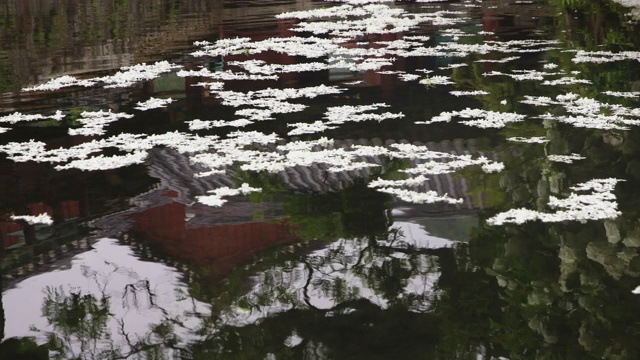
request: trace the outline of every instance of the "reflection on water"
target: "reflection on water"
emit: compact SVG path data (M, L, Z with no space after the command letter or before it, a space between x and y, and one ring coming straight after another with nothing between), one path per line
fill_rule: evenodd
M38 338L47 340L49 348L62 358L78 358L123 357L140 352L142 347L149 349L165 345L177 345L196 340L193 330L201 326L202 320L198 318L208 312L208 306L190 297L178 271L164 265L135 258L130 247L119 245L112 239L102 239L93 244L93 249L74 257L67 268L34 276L2 294L7 324L16 324L5 329L5 337L17 337L37 334ZM171 347L154 350L171 354Z
M502 359L632 359L640 357L638 299L632 291L640 284L640 267L638 101L638 27L631 19L636 10L606 1L525 1L395 2L348 5L301 0L263 3L185 0L13 2L0 8L0 186L1 358L358 359ZM522 208L521 214L557 212L565 199L581 201L569 215L584 221L540 222L514 216L515 221L490 227L494 215ZM193 77L173 68L152 79L118 87L118 68L166 60ZM68 87L52 92L19 91L64 75L97 82L90 87ZM339 20L275 15L306 9L353 11ZM88 171L78 164L99 153L112 157L105 170ZM576 189L592 179L620 179L613 191ZM63 117L14 122L3 117L16 111L54 116L58 109ZM141 111L139 103L153 98L173 99L155 110ZM143 159L127 167L113 165L132 153ZM32 222L28 215L50 216L53 226ZM117 121L105 120L109 111L134 115ZM378 22L357 22L366 8ZM243 185L261 191L228 196ZM219 47L193 41L224 39ZM596 221L607 210L620 214ZM222 206L206 206L204 196ZM303 65L307 71L289 71Z
M203 39L215 32L220 23L222 1L192 1L156 0L150 1L11 1L0 8L0 73L1 111L23 111L29 108L41 109L55 102L57 106L85 106L96 103L91 98L102 97L102 101L112 98L113 94L97 91L86 94L73 94L72 104L67 97L71 94L45 99L18 93L21 88L46 81L59 76L98 73L157 59L165 54L182 50L193 41Z

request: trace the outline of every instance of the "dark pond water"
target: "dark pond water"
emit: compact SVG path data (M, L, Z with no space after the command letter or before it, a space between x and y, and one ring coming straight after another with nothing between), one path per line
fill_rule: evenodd
M540 359L640 359L640 132L640 5L637 1L535 0L376 2L160 0L60 1L7 1L0 5L0 203L1 359Z

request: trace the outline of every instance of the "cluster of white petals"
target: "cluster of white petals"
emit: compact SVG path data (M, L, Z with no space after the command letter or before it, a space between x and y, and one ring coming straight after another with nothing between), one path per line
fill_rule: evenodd
M430 124L440 122L450 122L455 117L465 118L474 120L467 120L461 121L462 124L483 128L503 128L506 124L514 122L520 122L524 120L526 116L521 114L505 112L499 112L487 110L466 108L466 109L459 111L443 112L427 121L420 121L415 124Z
M303 56L311 58L317 58L327 56L339 50L340 46L337 40L325 39L317 37L289 37L285 38L271 38L259 41L253 41L249 38L223 39L219 40L215 43L202 45L200 50L193 52L192 55L197 57L206 56L215 57L236 54L245 54L250 55L270 51L286 54L293 56Z
M159 108L164 107L171 103L175 101L171 98L161 99L163 98L156 98L152 97L146 101L142 102L138 102L135 108L135 109L139 110L144 111L151 109Z
M613 219L617 217L621 214L617 208L616 196L613 193L616 183L624 180L608 178L609 179L594 179L584 183L579 184L571 188L574 192L564 199L559 199L550 195L548 206L553 209L560 209L550 213L537 211L523 208L513 209L498 214L486 220L489 225L501 225L509 223L520 224L529 221L539 220L543 222L551 222L574 221L584 222L591 220ZM586 194L582 194L578 192L591 192Z
M233 66L237 66L252 74L273 75L279 73L301 72L314 71L320 71L329 69L330 67L328 63L315 62L295 64L269 64L262 60L251 59L253 60L239 61L230 61L227 65Z
M450 91L451 94L457 97L462 96L470 96L487 95L490 93L489 92L482 90L475 90L471 91Z
M134 115L123 113L115 113L110 110L108 111L98 110L100 111L90 112L86 111L81 113L81 118L76 120L84 126L68 130L69 135L81 135L85 136L102 135L106 132L104 129L107 125L120 119L125 119L132 118Z
M451 197L446 194L444 195L440 195L435 191L431 190L426 192L421 192L404 189L386 187L384 188L378 188L377 191L386 193L391 194L404 201L414 203L425 203L429 204L438 202L442 202L450 204L459 204L463 203L463 199L456 199Z
M206 81L202 82L199 82L191 86L199 86L207 88L210 90L222 90L224 86L224 82L222 81Z
M541 83L543 85L548 85L553 86L562 85L583 84L591 84L591 81L584 79L579 79L572 77L560 77L562 78L551 80L546 80Z
M14 113L0 117L0 123L4 123L13 124L20 122L41 120L45 118L42 114L25 114L18 112Z
M398 78L402 81L414 81L420 79L421 77L420 75L416 74L400 73L402 74L398 74Z
M234 189L227 187L223 187L208 191L212 195L198 196L197 201L201 203L209 206L218 207L222 205L228 201L224 197L241 195L245 195L249 194L253 192L259 192L262 190L260 188L256 188L250 187L247 183L243 183L240 187Z
M453 156L451 160L447 161L438 161L432 160L418 164L412 168L401 170L404 172L411 174L426 174L433 175L450 173L469 166L480 166L483 171L488 173L501 171L504 169L504 165L500 162L493 161L483 156L474 159L471 155L459 155L457 156Z
M383 187L411 187L423 185L424 183L428 181L428 178L423 175L420 175L416 177L399 180L393 180L377 179L369 182L368 187L374 188Z
M493 71L481 74L484 76L506 76L510 77L515 80L520 81L530 80L537 81L543 81L546 76L559 75L560 73L547 72L535 70L512 70L511 74L498 71Z
M112 75L80 80L72 76L66 75L52 79L45 83L37 86L23 88L22 91L53 91L68 87L78 86L89 87L102 83L105 88L127 87L133 85L138 82L150 80L157 78L162 74L180 68L180 66L165 61L161 61L149 65L144 63L126 67L122 67L119 71Z
M435 75L437 76L429 76L419 81L419 83L425 85L429 86L436 85L448 85L453 84L455 83L451 80L449 76L439 75Z
M15 124L21 122L40 121L38 120L50 119L58 121L64 120L65 116L60 110L57 110L55 114L46 116L41 114L24 114L19 112L15 112L11 114L3 116L0 116L0 124L4 123L9 124ZM0 127L0 134L5 133L12 129L8 127Z
M500 59L483 59L477 60L474 62L485 63L505 63L519 59L520 59L520 56L510 56L512 57L507 57Z
M221 98L223 105L235 107L243 107L249 105L253 107L245 108L237 110L235 114L243 117L242 121L261 121L273 119L273 114L282 114L303 111L308 105L291 103L285 100L291 99L306 98L314 98L321 95L338 94L344 91L344 89L332 86L320 85L311 87L276 89L269 88L257 91L241 92L234 91L212 90L211 92ZM201 122L194 126L205 126Z
M295 128L287 133L291 136L316 133L331 129L337 128L337 126L331 126L321 121L316 121L312 123L297 123L287 124L291 127Z
M640 125L640 109L636 108L627 107L617 104L612 104L606 103L590 98L581 97L573 92L559 95L554 99L543 96L527 96L520 102L536 106L544 106L561 105L566 111L567 115L557 115L545 114L540 117L549 120L554 120L572 125L576 127L611 130L626 130L631 126L635 126Z
M239 72L234 72L229 70L212 72L206 68L203 68L199 70L182 70L177 72L177 76L182 77L201 77L216 80L228 81L235 80L277 80L279 76L275 75L250 74Z
M367 111L374 111L382 108L389 107L389 105L382 103L374 103L376 104L364 105L346 105L327 108L324 118L327 120L327 124L333 125L334 124L342 124L346 122L358 122L374 120L379 122L388 119L395 119L404 117L403 113L397 113L385 112L381 114L370 113Z
M49 214L45 213L42 213L38 215L13 215L9 217L15 221L24 221L28 224L33 225L37 224L52 225L53 221Z
M179 68L181 66L170 63L167 61L162 61L152 64L143 63L121 68L121 71L119 71L113 75L105 76L89 80L92 81L101 82L105 84L105 88L127 87L133 85L138 82L152 80L163 74Z
M286 19L313 19L330 18L332 20L300 22L291 30L301 32L308 32L318 35L326 34L338 37L352 37L370 34L382 34L406 32L427 21L432 21L434 17L423 14L410 14L402 9L380 4L345 4L339 6L295 12L290 12L277 15L277 18Z
M581 160L586 158L586 157L573 153L575 154L565 155L560 155L556 154L550 155L547 156L548 160L555 162L558 162L570 164L577 160Z
M603 63L620 61L629 60L633 60L640 61L640 52L636 51L610 52L612 51L592 51L578 50L572 60L575 63Z
M230 121L220 120L214 120L204 121L199 119L195 119L187 122L190 130L192 131L201 130L205 130L218 127L243 127L254 123L255 122L246 119L228 120Z
M68 87L79 86L89 87L95 85L97 81L92 79L80 80L73 76L65 75L60 77L56 78L50 80L45 83L35 86L23 88L22 91L30 92L31 91L53 91Z
M466 67L469 66L468 64L464 63L454 63L456 64L451 64L446 66L440 67L438 68L441 70L445 70L454 69L462 67Z
M603 94L611 96L629 98L636 98L640 97L640 91L625 92L617 91L605 91L601 93Z
M57 170L76 169L85 171L106 170L114 169L129 166L135 164L140 164L144 162L148 155L146 151L140 151L122 155L116 155L110 156L98 155L98 156L85 159L74 160L64 165L55 166Z

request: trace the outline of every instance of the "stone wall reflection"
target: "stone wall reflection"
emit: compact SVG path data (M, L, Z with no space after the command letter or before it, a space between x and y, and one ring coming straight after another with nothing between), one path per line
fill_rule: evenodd
M222 1L189 0L180 2L171 0L97 1L80 0L70 1L11 1L0 7L0 71L11 78L11 84L6 78L0 85L0 92L13 91L30 84L40 83L57 76L108 70L154 59L160 54L181 48L185 45L216 32L220 21Z

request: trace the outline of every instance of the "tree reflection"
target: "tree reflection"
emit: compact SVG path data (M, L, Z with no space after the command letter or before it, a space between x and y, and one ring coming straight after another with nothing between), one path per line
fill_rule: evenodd
M637 298L630 292L638 283L640 259L638 255L638 177L632 170L640 151L632 139L637 135L634 129L622 137L618 134L600 130L577 130L553 123L546 123L543 129L550 140L546 147L563 153L577 152L589 155L578 167L552 163L539 156L526 156L519 158L504 154L506 171L499 175L498 188L507 194L502 205L487 212L487 217L500 208L523 207L546 211L549 195L566 195L572 185L594 178L614 177L627 180L617 187L616 192L622 216L615 220L545 224L539 222L480 229L472 237L471 244L495 242L491 258L482 262L489 275L494 276L498 283L502 316L491 320L492 341L504 349L511 358L560 358L565 359L606 358L626 359L640 356L637 342L639 319L636 312ZM525 145L525 154L534 146ZM471 181L475 184L492 183ZM614 136L618 141L609 141ZM479 251L489 250L483 247Z
M79 292L70 292L68 295L62 287L55 288L47 287L45 293L45 297L42 309L42 313L53 327L53 331L47 333L49 348L58 353L59 358L77 358L82 354L92 354L88 357L96 357L101 351L98 341L108 336L107 321L110 315L109 310L109 298L104 295L98 299L92 294L83 294ZM79 351L76 354L75 343L79 344Z
M338 358L371 359L406 358L477 358L478 354L486 351L487 358L495 352L492 345L486 342L486 335L489 331L489 322L483 320L488 310L498 314L496 287L481 269L465 269L456 264L454 249L417 249L407 242L402 234L391 232L388 238L367 238L341 239L331 244L325 249L301 256L295 261L288 261L288 266L278 263L256 275L255 284L249 292L236 297L229 307L220 312L216 327L218 331L202 343L194 344L191 350L194 358L293 358L333 359ZM473 287L459 286L458 279L468 279L463 285L474 283ZM299 343L291 347L292 337L299 337ZM444 296L439 293L453 288L458 289ZM478 298L484 299L485 307L478 307L481 303ZM461 309L460 303L468 304Z
M176 299L161 288L147 280L134 281L117 290L109 284L110 279L109 274L96 274L85 268L85 277L96 282L100 290L98 294L90 289L82 289L58 287L46 287L42 308L42 315L49 324L41 329L32 326L31 330L41 334L37 338L46 339L45 347L49 350L49 358L62 359L167 359L180 351L182 330L189 327L189 321L198 315L195 308L186 307L182 312L175 312L176 303L171 303L171 309L165 309L162 304L172 301L187 300L183 298ZM127 272L133 280L137 277L129 270L114 267L114 272ZM156 291L161 291L164 296L160 298ZM134 323L140 320L144 323ZM145 315L141 320L140 315ZM18 339L23 342L28 340Z
M48 352L46 346L38 345L34 339L30 338L10 338L0 342L0 358L5 359L18 359L31 360L48 359ZM0 339L4 339L5 333L5 322L6 320L2 298L0 296ZM2 288L4 276L2 267L0 267L0 289Z
M480 268L470 254L471 245L461 242L448 247L430 246L404 233L394 223L389 196L367 189L365 181L357 180L342 191L327 194L287 195L283 201L289 220L309 242L305 245L288 247L261 254L255 263L235 269L221 295L213 300L212 323L205 341L193 343L186 352L193 358L222 358L245 359L266 358L357 359L420 358L477 358L479 354L487 358L501 354L501 349L490 341L491 319L500 322L500 312L497 281L483 271L491 255L481 257L486 264ZM272 179L259 185L268 192ZM384 176L394 177L393 170Z
M492 228L484 226L476 230L469 245L471 265L483 267L498 283L500 317L489 316L491 327L487 340L500 347L513 359L546 358L576 359L593 358L629 359L639 357L637 299L631 292L640 282L639 233L638 218L639 152L636 129L621 133L613 131L577 129L552 121L527 126L506 127L502 132L506 136L528 136L545 134L550 141L547 145L510 145L503 148L501 158L507 169L500 175L482 175L466 172L476 187L473 191L487 194L506 193L506 197L494 196L491 210L482 216L487 218L501 209L523 207L544 211L550 195L561 196L568 194L570 186L594 178L615 178L626 179L615 189L622 216L614 220L547 224L538 222ZM623 18L628 9L600 1L554 1L568 15L558 20L568 31L563 35L570 46L575 48L594 49L603 44L615 50L637 47L639 33ZM638 78L630 63L598 66L573 64L566 53L553 51L546 54L549 62L560 63L563 70L578 69L596 85L592 87L571 87L571 91L597 99L601 91L628 85ZM503 94L502 87L519 85L494 84L482 78L459 74L473 83L472 89L491 89L486 106L494 106ZM588 157L575 166L551 163L543 156L547 153L580 153ZM554 97L559 89L537 86L529 89L531 94ZM517 112L535 115L540 111L513 104ZM444 298L461 286L471 286L460 279L457 285L441 293ZM491 309L484 301L491 297L476 297L474 303L479 308ZM634 100L612 99L617 103L634 106ZM552 115L560 109L550 108Z

